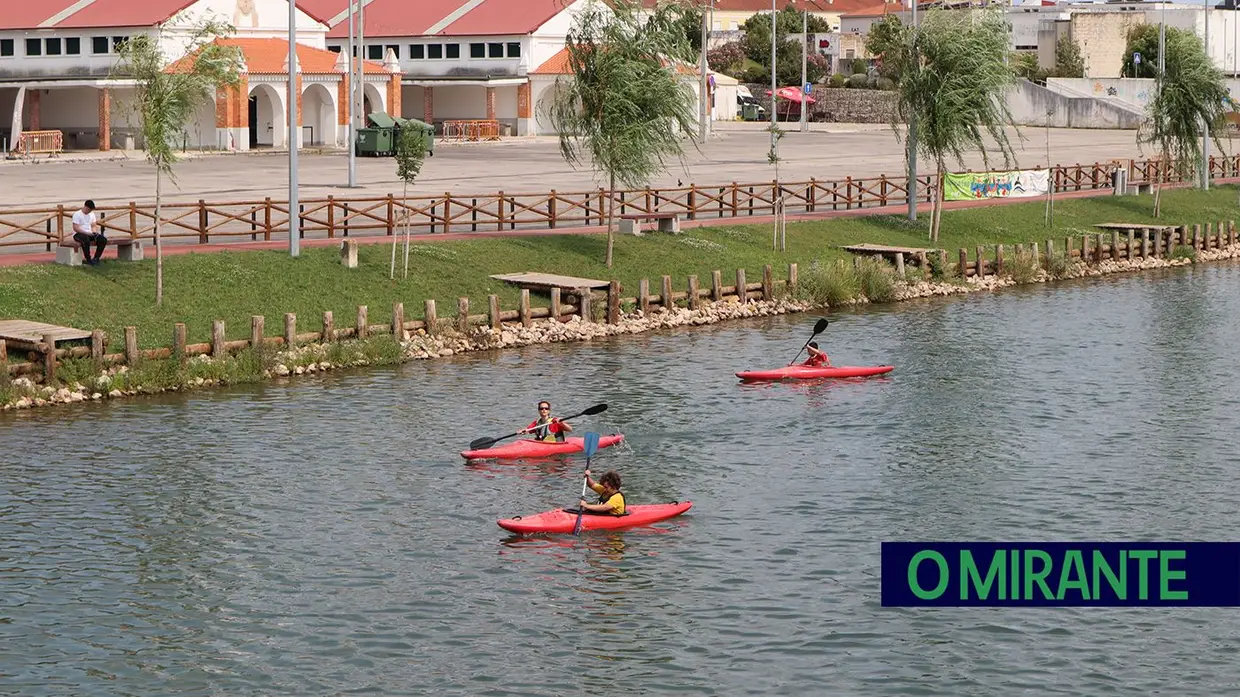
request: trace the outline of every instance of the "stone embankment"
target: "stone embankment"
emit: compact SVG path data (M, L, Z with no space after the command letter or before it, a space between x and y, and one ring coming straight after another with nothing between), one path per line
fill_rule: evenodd
M577 315L564 323L539 322L527 327L508 327L498 330L480 326L467 335L450 332L432 336L420 330L400 341L402 360L428 360L469 352L551 343L588 341L601 337L640 333L657 329L712 324L728 320L803 312L820 307L811 302L787 297L768 301L752 301L742 304L734 300L707 304L695 310L660 308L645 316L640 310L624 314L618 324L584 322ZM127 366L120 366L105 371L88 385L78 384L58 388L42 386L25 377L13 379L12 386L23 395L1 409L6 410L107 399L154 392L179 391L220 384L219 380L198 377L173 387L120 389ZM1057 278L1042 270L1037 270L1031 282L1078 278L1172 267L1240 257L1240 244L1219 249L1196 251L1196 258L1152 258L1114 261L1106 260L1096 264L1074 262ZM263 376L273 379L369 365L373 362L360 353L346 360L329 361L330 346L314 344L276 353ZM1011 276L991 276L946 282L897 282L896 301L994 290L1018 284ZM189 362L211 363L214 359L198 355ZM861 298L846 304L863 304L869 301Z

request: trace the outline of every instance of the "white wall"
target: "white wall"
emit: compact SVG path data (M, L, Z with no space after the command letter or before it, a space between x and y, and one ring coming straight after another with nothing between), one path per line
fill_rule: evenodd
M554 134L555 130L551 126L546 110L554 96L557 88L554 79L537 78L532 80L531 92L534 126L534 135Z
M424 110L424 98L425 88L418 86L402 86L402 111L401 116L405 118L414 118L419 120L423 120L425 115Z
M279 89L278 85L270 83L252 83L250 85L250 95L257 98L257 118L254 123L257 127L257 144L266 146L283 145L287 142L285 137L287 116L285 109L285 90Z
M445 86L434 88L433 98L434 116L435 121L447 119L482 119L486 117L486 88L481 86Z
M15 56L0 58L0 77L27 77L33 79L73 75L105 77L116 62L116 55L112 53L96 55L92 53L92 37L106 37L111 52L111 38L137 36L150 29L128 28L107 28L109 29L6 31L0 31L0 38L14 39ZM40 39L45 53L47 38L61 38L61 56L26 56L26 39ZM76 37L80 40L80 55L63 55L66 48L65 38Z
M495 115L497 120L513 120L517 118L518 102L518 86L503 86L495 88ZM485 109L483 113L485 115Z
M310 134L302 130L306 145L336 144L336 114L335 85L313 84L307 86L303 83L302 110L302 125L313 127L313 141Z
M1118 101L1142 110L1147 106L1155 91L1155 80L1151 78L1050 78L1047 82L1049 88L1069 94L1077 94L1107 101ZM1224 81L1234 99L1240 99L1240 79L1232 78Z

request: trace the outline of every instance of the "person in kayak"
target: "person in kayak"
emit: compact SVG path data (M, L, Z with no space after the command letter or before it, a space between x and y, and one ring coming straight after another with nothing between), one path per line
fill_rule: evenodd
M588 504L584 499L579 501L580 508L587 513L606 515L622 516L626 513L624 495L620 492L621 484L621 479L619 474L613 470L608 471L596 482L590 476L591 472L587 469L585 473L587 486L600 495L597 504Z
M808 353L808 357L803 365L814 367L831 367L831 363L829 357L824 351L820 350L816 342L811 342L807 345Z
M565 442L565 434L572 431L572 426L551 416L550 412L551 406L548 401L541 401L538 405L539 417L519 433L533 433L535 440L546 442Z

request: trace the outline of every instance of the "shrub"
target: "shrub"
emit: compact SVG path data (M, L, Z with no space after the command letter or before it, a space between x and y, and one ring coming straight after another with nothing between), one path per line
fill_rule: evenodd
M1197 251L1194 247L1187 245L1175 245L1167 256L1169 260L1188 259L1192 261L1196 261Z
M864 257L856 269L856 274L861 294L871 302L876 303L891 302L895 297L896 283L895 268L879 257Z
M1045 265L1048 275L1052 278L1059 279L1064 278L1071 267L1070 259L1062 252L1057 252L1045 258Z
M1032 253L1022 252L1014 255L1010 260L1005 260L1004 269L1007 275L1018 284L1025 284L1035 282L1038 278L1041 271L1039 261Z
M848 76L836 73L832 75L829 79L828 83L830 87L837 88L845 87L848 80Z
M855 73L849 77L847 83L848 87L862 89L867 87L869 77L864 73Z
M896 87L896 82L890 78L886 77L879 77L876 81L876 88L885 91L893 91Z

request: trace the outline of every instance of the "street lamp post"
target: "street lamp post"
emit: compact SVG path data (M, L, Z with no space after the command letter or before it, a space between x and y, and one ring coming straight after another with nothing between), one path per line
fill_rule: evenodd
M800 128L801 132L808 132L807 115L807 95L805 89L807 83L808 41L808 5L803 7L803 31L802 35L803 43L803 54L801 78L801 93Z
M910 221L917 221L917 192L918 188L916 119L915 115L910 115L907 131L907 148L908 173L907 184L907 216ZM912 40L916 48L916 35L918 23L917 14L917 0L909 0L911 7ZM915 55L912 60L917 60Z
M356 187L356 158L354 144L355 137L353 120L354 68L356 57L356 50L354 41L356 28L354 20L355 6L355 0L348 0L348 27L349 33L347 47L346 92L348 97L345 101L346 113L346 145L348 152L348 178L347 185L351 188Z
M705 143L707 136L709 118L707 73L708 69L707 53L708 47L708 14L706 10L707 6L704 2L704 8L702 14L700 72L699 96L700 108L699 141ZM713 0L706 0L707 4Z
M289 191L288 198L289 240L288 247L290 256L299 257L299 243L300 227L297 160L299 139L297 97L297 82L296 78L298 71L296 43L297 12L296 3L290 0L289 4L288 27L288 147L289 151L288 166Z
M1208 121L1202 119L1202 151L1201 178L1203 190L1208 190L1210 186L1210 127ZM1209 25L1211 0L1206 0L1203 6L1204 16L1204 40L1206 57L1209 65L1213 65L1212 53L1210 43Z
M771 57L770 61L771 81L771 119L771 131L770 135L772 156L777 156L776 117L776 91L777 87L776 78L777 34L777 19L776 0L772 0L771 39Z

